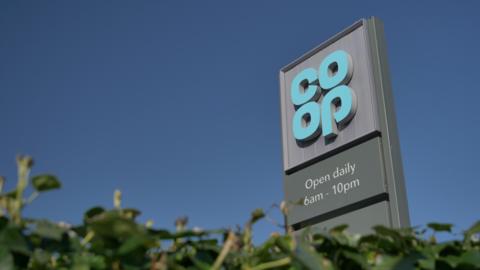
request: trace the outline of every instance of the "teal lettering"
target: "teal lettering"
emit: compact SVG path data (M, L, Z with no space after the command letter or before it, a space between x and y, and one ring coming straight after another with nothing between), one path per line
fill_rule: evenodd
M316 70L312 68L305 69L296 75L292 81L290 90L291 100L296 110L293 116L292 123L292 129L294 138L299 141L307 141L317 138L321 133L327 139L335 138L338 134L338 127L342 128L347 125L356 113L357 105L356 97L354 91L346 85L351 79L353 75L353 64L351 56L346 52L342 50L337 50L328 55L321 63L319 67L318 76Z

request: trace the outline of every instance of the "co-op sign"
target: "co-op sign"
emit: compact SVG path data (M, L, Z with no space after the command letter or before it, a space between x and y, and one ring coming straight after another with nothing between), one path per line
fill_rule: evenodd
M361 138L380 130L379 122L376 111L377 107L370 56L365 27L358 27L339 38L335 38L328 41L282 69L280 74L284 168L287 173L294 171L300 166L305 165Z
M388 73L382 23L377 18L362 19L283 68L280 72L280 86L285 198L290 207L286 222L297 230L309 225L342 222L356 225L360 232L372 225L381 224L397 227L405 226L409 223L403 179L403 172L399 150L392 96Z
M315 139L321 134L327 139L337 136L338 132L337 126L345 126L352 118L355 114L356 110L356 97L354 91L347 85L351 78L353 73L353 66L352 59L348 52L341 50L336 50L328 55L321 63L318 70L311 68L307 68L298 73L292 81L290 89L291 101L296 107L291 126L294 138L299 141L306 141Z

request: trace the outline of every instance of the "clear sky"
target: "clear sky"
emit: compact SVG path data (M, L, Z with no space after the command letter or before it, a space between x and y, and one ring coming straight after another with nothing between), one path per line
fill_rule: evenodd
M16 174L14 158L17 153L28 153L36 159L34 173L53 172L63 181L63 190L43 195L26 211L27 215L79 223L84 210L95 205L111 206L114 188L122 189L125 205L142 209L142 220L152 218L157 226L172 228L174 218L188 214L192 226L211 228L243 224L251 210L280 202L283 196L278 72L280 68L362 17L376 16L384 20L412 225L434 221L455 222L457 231L466 228L480 217L480 158L479 97L480 1L415 1L399 4L365 1L149 1L1 1L0 9L0 174L7 176L9 188L14 185ZM257 237L261 238L276 229L266 221L258 226Z

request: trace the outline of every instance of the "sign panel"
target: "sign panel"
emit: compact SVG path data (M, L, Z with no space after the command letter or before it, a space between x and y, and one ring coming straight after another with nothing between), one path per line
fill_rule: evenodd
M296 172L285 177L286 201L293 202L290 208L289 222L293 225L317 216L325 215L333 211L379 194L385 194L386 190L384 173L380 139L378 137L336 155L322 162L316 163L302 170Z
M315 53L303 58L301 62L296 63L283 72L281 80L284 88L281 94L281 100L283 131L284 169L289 172L294 168L374 132L380 130L376 114L377 106L374 98L374 90L372 70L370 65L367 39L366 26L362 25ZM335 110L330 107L334 106L338 109L345 106L336 106L335 99L342 95L336 91L344 89L343 87L347 87L353 103L349 109L350 117L336 122L333 116ZM299 140L295 135L296 127L303 124L301 116L309 116L310 120L317 119L318 125L314 125L313 121L309 122L309 127L315 127L321 126L310 140ZM344 54L347 59L343 64L341 60L336 62L339 53ZM318 113L307 114L316 109L308 110L309 105L316 106ZM341 70L348 70L344 81L341 75ZM308 88L304 89L302 82L309 83ZM334 80L338 77L341 83L336 85ZM300 103L302 98L311 102ZM335 76L329 76L329 73L336 72ZM330 127L337 130L335 135ZM308 92L315 92L312 96ZM345 103L345 99L340 101Z
M371 18L359 21L282 69L280 73L280 86L285 199L289 207L287 222L297 231L309 225L316 225L325 228L341 221L354 225L352 229L359 231L379 223L395 227L409 226L408 212L394 111L383 38L383 27L379 19Z
M363 207L362 207L357 210L344 215L340 215L324 221L312 223L313 222L303 222L298 224L301 226L293 226L297 235L301 236L304 230L308 229L310 233L323 232L328 232L329 229L341 224L349 224L349 229L354 229L354 233L367 233L371 232L372 224L387 226L392 226L390 219L391 214L389 210L389 205L388 201L383 201L372 205Z

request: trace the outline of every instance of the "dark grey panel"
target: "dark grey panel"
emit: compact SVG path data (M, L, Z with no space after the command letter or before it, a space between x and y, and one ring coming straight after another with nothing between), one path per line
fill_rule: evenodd
M330 229L336 226L344 224L348 224L349 226L347 230L352 233L358 233L362 234L371 233L373 225L378 225L391 226L391 223L389 219L389 202L384 201L341 216L311 226L297 231L295 233L298 237L306 230L311 233L326 233Z
M365 21L361 21L353 26L336 36L331 40L321 45L313 51L302 57L286 67L280 72L281 96L282 124L283 152L284 170L290 172L296 167L306 162L329 152L370 133L380 130L377 115L377 107L373 82L373 75L369 55L368 38L366 28ZM340 49L346 51L351 55L353 64L353 75L348 85L354 91L357 98L357 110L355 116L347 126L340 132L333 142L327 142L322 135L312 144L300 146L294 138L292 132L292 120L295 108L290 99L290 87L292 79L301 71L306 68L313 68L318 70L320 63L326 56L334 51Z
M370 197L386 192L386 187L381 143L379 136L341 153L316 163L292 174L286 175L284 179L285 191L285 197L289 208L287 222L290 225L295 224L342 207L353 204Z

